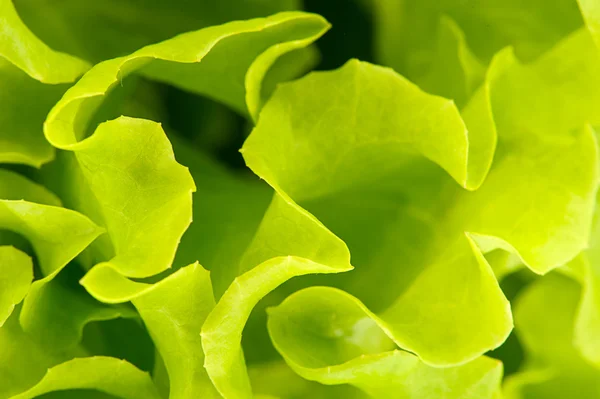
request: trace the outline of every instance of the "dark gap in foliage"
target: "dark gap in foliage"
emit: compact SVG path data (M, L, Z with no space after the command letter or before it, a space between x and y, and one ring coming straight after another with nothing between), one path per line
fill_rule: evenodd
M23 236L19 234L9 230L4 229L0 229L0 246L12 246L16 248L29 255L32 259L34 270L34 278L38 279L42 277L41 271L39 266L39 262L36 254L30 242Z
M523 268L513 273L509 274L503 278L500 284L503 291L508 300L512 302L522 291L524 289L538 277L533 272L526 268Z
M108 356L126 360L144 371L151 371L154 365L154 358L155 348L153 342L146 329L140 321L128 319L116 319L112 320L90 323L85 327L82 340L82 345L92 353L97 356Z
M267 326L268 316L266 310L267 308L279 305L286 297L281 294L281 289L277 289L263 298L259 302L253 309L249 318L244 328L242 336L242 344L245 360L248 364L258 364L276 360L282 358L273 345L268 333Z
M26 177L31 180L35 181L39 183L37 179L38 171L40 169L34 168L36 167L20 164L4 164L0 166L0 169L6 169Z
M138 319L129 319L120 318L112 320L90 322L84 327L81 344L93 356L108 356L126 360L144 371L149 371L153 369L155 348L153 341L143 323ZM55 279L64 286L63 296L73 296L73 300L99 303L78 283L86 272L77 262L71 262ZM134 309L130 303L123 306L129 306ZM101 306L113 306L103 304Z
M239 151L249 132L249 122L243 117L224 105L210 99L170 86L165 86L165 94L166 122L168 126L187 139L196 148L211 155L215 159L233 169L245 169L245 163Z
M296 292L309 287L320 286L327 286L340 288L339 274L325 275L314 274L310 275L297 276L286 281L277 288L261 299L253 309L249 318L244 328L242 336L242 347L244 351L245 360L247 364L258 364L281 359L281 356L274 347L268 332L267 323L268 319L267 310L270 307L275 307L279 305L288 297Z
M374 62L372 43L373 43L373 23L366 7L358 0L304 0L304 9L309 12L320 14L332 24L330 31L317 41L316 45L321 52L321 60L315 69L320 70L326 70L338 68L352 58L356 58L363 61Z
M514 329L505 342L498 348L487 353L488 356L502 361L504 365L504 373L505 377L518 371L524 360L524 349ZM501 281L501 287L505 295L509 301L514 304L515 298L532 282L536 279L536 275L528 269L524 268L516 272L508 275Z
M89 123L85 126L81 137L89 137L100 123L117 118L121 115L147 119L162 123L165 130L173 131L189 140L190 145L210 155L220 162L234 169L244 169L245 164L239 150L248 134L250 126L248 120L222 104L202 96L159 82L152 81L135 74L126 77L109 92L99 107L94 111Z
M83 131L80 132L80 139L91 136L99 125L104 122L124 116L147 119L157 122L165 122L165 110L164 99L166 90L168 86L153 82L134 73L122 79L105 96L97 97L101 103L97 108L92 110L92 116L87 125L78 127Z
M504 376L506 377L517 372L523 363L524 357L524 350L514 330L513 330L505 342L498 348L487 353L487 355L503 362L504 370Z

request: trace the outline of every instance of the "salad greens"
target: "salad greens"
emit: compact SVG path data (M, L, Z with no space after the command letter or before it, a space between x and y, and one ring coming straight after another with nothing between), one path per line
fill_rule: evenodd
M407 398L492 399L600 398L600 215L597 211L600 162L596 133L600 124L600 6L599 0L517 1L346 0L325 5L312 2L262 0L210 2L131 0L84 3L76 1L0 0L0 279L0 399L52 398L193 399ZM363 32L372 55L361 61L344 52L346 62L335 68L320 68L346 47L320 39L332 28ZM327 12L339 2L344 11L331 16L347 23L329 24ZM350 13L360 13L371 25L355 25Z

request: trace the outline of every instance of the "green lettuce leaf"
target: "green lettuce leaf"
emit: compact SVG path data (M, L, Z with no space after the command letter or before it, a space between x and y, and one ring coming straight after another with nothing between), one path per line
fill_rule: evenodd
M140 398L157 399L161 398L148 374L141 371L125 361L118 359L106 357L90 357L70 360L49 369L40 382L30 389L11 398L14 399L32 399L50 392L78 389L93 389L125 399L136 399Z
M459 2L450 0L412 2L408 0L368 0L368 5L373 14L375 37L374 47L377 61L391 67L413 80L435 67L439 60L436 50L436 37L444 28L440 23L440 19L447 16L455 20L465 33L466 40L477 56L486 61L491 59L496 52L507 46L513 47L521 59L532 60L551 48L564 37L582 26L582 19L576 2L569 0L559 0L549 3L542 0L524 2L519 0L489 0L485 1L469 0Z
M1 328L12 312L15 306L21 302L26 295L33 278L33 264L31 258L26 254L11 246L0 246L0 326Z
M30 309L39 298L44 295L44 290L48 288L47 284L75 257L104 231L84 216L74 211L57 206L60 203L56 197L42 187L13 172L0 170L0 228L16 233L27 239L33 248L43 277L32 283L25 300L24 310L21 315L23 323L27 324L25 320L31 317L35 317L36 310ZM19 268L24 266L12 265L6 265L7 268Z
M349 385L342 385L328 386L313 382L302 378L292 370L285 362L279 360L272 362L260 364L249 367L249 373L252 386L255 393L255 398L260 398L299 399L308 397L318 399L337 398L360 399L368 398L368 396L360 390Z
M431 248L405 248L404 255L421 267L431 263L426 272L414 271L412 277L400 266L391 267L390 263L398 261L399 244L404 240L413 243L421 236L425 240L433 233L427 213L436 211L432 199L442 195L449 185L431 186L445 178L439 169L431 167L419 153L439 164L464 186L476 187L485 175L490 160L481 158L479 163L468 163L469 137L465 124L451 101L426 94L388 69L351 61L338 71L313 74L295 83L282 85L263 110L258 125L244 145L243 154L251 169L278 190L283 191L315 214L350 244L352 254L365 264L361 273L358 267L345 282L337 283L352 293L369 289L379 302L374 308L385 309L380 301L390 298L388 305L407 288L400 280L413 280L419 272L421 277L388 315L390 323L397 323L395 330L399 341L405 342L403 348L415 351L428 363L447 364L464 362L501 343L512 327L508 306L489 267L479 252L463 234L454 237L445 245L435 245ZM484 320L476 340L471 333L465 334L460 346L464 352L457 353L454 345L447 345L449 339L455 340L461 335L460 318L470 325L476 320ZM403 216L390 216L402 211L411 200L410 195L426 209L407 209ZM463 304L458 315L441 308L438 301L445 301L449 307ZM488 136L479 142L493 149L494 137ZM438 284L450 284L455 288L452 292L434 287ZM438 135L437 126L446 126L445 135ZM439 259L423 259L438 252ZM401 192L403 183L413 192ZM407 175L406 169L417 172L418 176ZM419 328L431 324L444 328ZM411 317L418 319L419 323L408 323ZM466 291L474 294L465 300ZM466 275L479 276L464 280ZM359 248L352 245L362 240ZM432 292L445 297L431 296ZM433 335L425 338L429 330ZM466 284L465 289L455 289Z
M448 365L461 363L501 344L512 327L509 308L482 253L500 248L517 254L530 269L542 274L569 261L587 245L598 178L595 137L585 124L594 120L597 101L596 78L597 55L586 31L576 32L534 64L521 65L508 50L501 53L492 61L485 83L460 114L449 101L446 107L433 106L443 100L417 92L431 108L421 106L418 112L406 107L404 97L391 101L388 90L403 79L387 70L354 61L335 72L316 73L280 88L265 107L258 124L244 146L244 156L251 169L277 189L290 195L348 243L358 269L336 284L360 298L390 324L402 348L416 352L427 364ZM493 155L495 161L485 181L475 192L463 191L422 156L437 163L466 188L478 188ZM403 83L407 94L412 85ZM468 176L478 176L470 185ZM574 105L585 98L585 106ZM574 67L582 73L569 74ZM471 148L476 156L469 158ZM514 98L524 100L517 105Z
M3 293L1 325L6 320L15 305L27 295L20 316L21 326L37 343L48 350L55 351L72 347L80 341L84 326L92 321L111 319L117 317L135 317L127 308L108 307L93 300L82 290L68 288L69 274L58 273L74 258L97 237L104 231L82 215L70 210L60 207L60 200L45 188L13 172L0 169L0 201L3 211L0 228L17 233L31 244L33 252L29 255L36 255L43 276L32 283L33 275L33 265L26 255L4 246L5 257L2 264L6 275L16 274L11 280L7 280Z
M160 127L153 122L129 118L121 118L101 124L90 138L81 140L82 127L99 103L93 98L110 89L118 78L122 78L121 67L129 72L135 67L143 67L142 73L201 92L208 90L233 102L245 101L257 112L262 91L260 81L277 58L294 49L306 46L328 28L323 19L306 14L290 13L266 19L235 23L180 36L172 40L148 47L130 56L100 64L87 73L64 97L51 112L45 125L47 138L56 147L74 152L75 158L66 164L81 170L72 180L84 183L81 194L70 193L76 197L69 202L82 205L81 209L107 228L111 243L103 243L96 258L107 257L112 247L115 257L92 268L81 282L91 294L102 301L112 303L133 299L138 293L129 293L127 286L135 283L119 276L144 277L158 273L170 266L181 235L191 221L189 197L195 186L187 171L174 162L172 152ZM188 382L173 383L173 379L188 380L179 370L171 371L175 360L166 358L163 350L159 347L171 380L171 388L181 392ZM243 49L248 56L240 57L240 65L230 65L227 70L215 70L235 48ZM185 75L193 72L197 74L210 73L212 80L186 80ZM256 246L250 262L260 258L259 263L280 253L265 258L265 250ZM235 87L236 79L246 84L245 95ZM158 58L153 64L141 65L144 57ZM231 348L232 354L241 351L239 339L236 347ZM213 49L204 59L195 55ZM160 60L184 62L174 66ZM289 40L276 46L270 44L276 40ZM243 315L239 325L240 335L245 321ZM320 271L309 266L303 273ZM275 276L270 284L276 286L279 277ZM146 322L151 334L155 336L152 325ZM310 248L304 248L299 244L300 255ZM319 259L319 252L307 254ZM303 240L313 239L304 232ZM264 39L257 41L256 35L263 35ZM250 302L247 308L248 314L253 306ZM93 205L83 203L93 199ZM278 261L270 263L287 265ZM264 294L270 290L267 284ZM261 295L255 295L256 303ZM202 61L197 64L184 64Z
M595 1L591 0L578 0L577 2L581 11L584 20L588 29L596 42L596 44L600 46L600 7Z
M498 361L482 357L461 366L446 368L437 368L426 365L412 353L394 350L393 335L386 323L373 314L359 301L343 291L327 287L312 287L300 291L290 296L280 305L269 310L269 332L274 344L291 368L304 378L329 385L350 384L360 388L374 398L427 398L436 397L457 398L490 398L498 389L502 374L502 365Z
M59 3L47 0L14 0L17 9L27 25L46 42L55 48L95 63L130 53L144 46L168 39L178 34L232 21L266 16L282 11L299 10L298 0L223 0L218 3L195 1L176 0L168 2L157 0L139 0L105 1L84 6L77 0L66 0Z
M25 302L21 313L20 322L24 331L43 347L50 351L72 348L81 342L85 328L89 323L124 318L135 320L139 318L138 314L128 306L109 306L95 300L77 283L82 274L78 264L71 264L51 281L46 282L42 287L32 290Z
M71 82L81 75L89 67L87 63L67 54L54 51L36 37L21 20L14 7L12 0L3 0L0 4L1 8L3 36L0 42L0 53L3 58L37 81L48 84L53 84Z
M0 101L3 105L0 115L0 163L19 163L38 167L52 159L54 155L52 147L44 140L41 127L44 119L51 107L66 89L65 83L72 82L90 67L87 63L69 55L54 51L36 37L20 19L11 0L1 0L0 5Z
M183 34L157 44L147 46L129 55L100 63L87 73L75 86L71 88L54 108L46 121L46 137L56 146L61 148L73 143L90 116L91 112L102 101L98 97L105 94L127 75L136 70L148 77L208 96L229 105L242 113L246 113L246 98L260 98L260 81L271 65L284 53L304 47L322 35L330 25L320 16L297 12L287 12L266 18L234 22ZM232 53L236 54L235 58L230 57Z
M441 17L436 40L435 54L433 58L437 61L421 76L412 77L413 81L421 88L428 92L452 99L461 107L469 100L484 78L485 68L471 51L467 44L463 33L455 22L450 17Z
M210 271L215 297L219 299L235 278L242 273L240 263L245 252L251 243L273 198L273 192L268 185L262 184L251 176L239 175L225 168L202 152L193 148L189 142L176 135L170 137L179 161L188 167L197 185L197 190L193 195L193 222L184 235L178 247L174 267L179 267L193 262L197 260ZM243 198L243 205L240 205L240 198Z
M19 305L0 329L0 398L5 399L11 398L15 395L25 391L33 386L42 379L47 369L77 356L87 356L86 351L80 347L71 348L67 350L50 351L42 347L26 333L22 329L19 323L20 306Z
M79 183L69 202L100 224L106 226L110 240L105 240L96 246L95 261L109 260L122 274L133 277L147 277L158 273L170 267L180 238L191 221L191 193L196 189L188 171L174 161L170 146L159 125L149 121L121 118L101 124L92 136L79 142L83 129L105 94L121 79L133 70L142 68L144 74L206 94L219 97L242 107L246 98L260 98L260 90L255 80L262 79L264 72L283 52L304 46L321 35L328 26L322 18L308 14L286 13L269 18L237 22L185 34L164 42L144 48L131 55L98 64L70 89L49 114L45 127L46 137L55 147L74 152L77 161L72 160L69 173L74 173L73 181ZM231 51L243 54L236 63L226 62ZM268 51L255 61L256 57L282 40L288 42L275 46L278 51ZM248 90L244 90L244 80L248 83ZM197 79L207 75L211 78ZM220 68L226 63L227 69Z
M82 141L64 147L76 153L77 165L81 169L86 187L92 194L83 198L96 200L97 212L88 212L100 224L106 227L115 255L109 263L125 275L135 277L147 277L170 268L179 239L191 221L191 193L195 188L194 183L186 169L175 161L170 144L159 124L145 120L123 117L101 124L92 136Z
M504 389L506 399L546 399L572 397L591 398L598 397L599 392L597 382L600 370L589 363L579 354L574 345L574 329L581 288L577 282L563 275L553 273L535 282L518 297L515 306L515 328L520 339L526 349L527 361L521 371L507 379Z
M373 31L373 45L322 42L323 65L338 64L332 54L354 48L359 58L379 60L387 67L351 59L338 70L318 72L282 85L318 63L315 43L331 26L321 15L294 11L266 15L300 7L297 0L224 0L218 4L186 1L125 0L86 5L72 0L0 0L0 163L24 164L0 169L0 398L262 398L411 398L536 399L600 397L600 281L598 192L600 177L597 132L600 102L600 6L589 0L530 1L360 0L364 10L351 5L332 16L341 37L346 29ZM330 12L340 5L306 1L306 8ZM252 129L239 154L234 152Z
M240 272L247 271L235 279L210 314L202 328L203 346L206 356L205 366L218 391L225 397L251 398L252 395L241 346L242 331L253 308L267 294L292 277L308 274L321 273L337 273L351 270L347 248L343 242L307 213L292 202L276 194L268 209L250 245L245 252L240 263Z
M201 342L200 330L206 318L215 305L208 272L196 263L179 270L156 284L150 284L134 282L125 278L108 264L100 265L94 268L82 279L81 284L98 299L105 302L114 303L132 301L145 323L164 362L170 385L169 399L197 397L208 398L219 398L212 385L204 367L204 355Z

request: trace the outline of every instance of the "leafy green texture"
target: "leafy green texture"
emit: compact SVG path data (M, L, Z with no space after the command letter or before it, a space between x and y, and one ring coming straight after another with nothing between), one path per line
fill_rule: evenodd
M187 172L175 163L160 128L152 122L128 118L122 118L101 124L92 136L82 141L77 141L76 125L80 126L82 117L88 113L85 101L102 90L107 91L122 75L121 68L130 69L128 62L140 67L139 59L147 58L184 63L173 67L169 64L157 62L144 66L143 73L168 81L182 82L199 92L207 90L232 101L247 101L251 110L257 112L261 94L260 82L268 69L278 57L293 49L306 46L327 28L327 24L318 17L298 13L281 15L268 19L236 23L181 36L170 41L147 47L128 57L99 64L83 77L64 97L49 115L46 125L46 137L57 147L74 152L85 182L94 196L82 192L80 197L97 200L97 207L90 209L89 204L83 207L85 212L97 218L99 223L106 226L116 255L109 263L102 263L93 268L81 282L97 298L106 302L118 302L131 299L138 293L128 291L127 285L136 283L121 279L116 271L129 277L143 277L155 274L169 267L180 237L190 221L190 194L195 188ZM295 274L334 270L336 266L305 267L300 259L297 273L291 272L284 278L275 275L265 287L263 295L256 293L254 303L276 286ZM258 237L249 262L251 267L280 253L273 254L259 246L270 240L277 235L270 231L266 237ZM240 64L228 67L227 71L214 70L235 48L242 48L249 56L239 58ZM302 246L313 237L300 230L298 249L292 252L319 258L318 249ZM301 209L283 212L290 219L289 223L314 224L313 220L303 214ZM229 87L235 88L236 75L247 85L246 94L227 93ZM209 73L215 80L185 80L182 75ZM239 336L253 304L249 301L246 313L239 322ZM268 41L280 40L281 35L290 42L274 46ZM111 151L109 159L105 148L120 148L122 152ZM205 59L194 54L211 51ZM289 255L288 249L280 245L282 254ZM222 77L219 84L219 75L229 71L234 73ZM241 350L238 336L238 349L232 348L232 354ZM163 245L155 245L159 235ZM262 40L256 40L255 35L264 36ZM194 66L194 70L187 71L186 66ZM274 264L289 264L278 260ZM128 132L129 136L124 139L123 132ZM179 378L180 373L175 370L174 375ZM324 228L316 226L317 233Z
M597 2L590 0L578 0L578 4L581 10L583 18L597 45L600 45L600 7Z
M0 49L2 57L37 81L50 84L62 83L72 81L82 74L88 66L86 63L64 53L55 52L37 38L23 23L16 12L11 0L2 0L1 7L3 35Z
M128 0L84 4L74 0L0 0L0 163L22 164L0 168L0 398L300 399L307 398L471 398L476 399L599 398L600 324L598 113L600 106L600 6L592 0L418 1L401 0L303 1L304 13L296 0L227 0L216 2ZM341 66L293 80L313 65L320 70ZM329 16L335 30L313 45L330 27Z
M0 367L0 398L9 398L34 386L44 375L48 368L66 361L75 356L86 355L82 348L73 348L68 351L50 351L40 346L23 331L19 324L19 312L15 310L0 330Z
M0 228L16 232L30 242L38 261L42 276L31 284L33 273L33 266L30 259L24 254L9 247L2 247L6 257L3 262L4 275L16 274L2 289L3 307L2 323L6 320L14 305L20 302L27 294L20 316L21 327L40 345L48 350L56 351L72 347L80 341L84 326L91 321L111 319L118 317L136 317L131 311L125 308L110 308L98 303L88 296L80 289L68 288L67 284L72 278L63 273L59 275L62 269L99 235L104 231L82 215L58 206L60 202L54 195L42 187L13 172L1 170L0 197L7 198L0 202L4 210L1 220ZM23 201L24 198L35 202Z
M175 261L176 266L185 265L198 260L210 270L215 297L220 299L235 277L247 270L242 270L241 261L246 250L250 245L272 200L273 193L266 184L258 184L254 180L239 176L224 168L201 152L192 148L190 144L177 136L171 136L172 141L179 160L188 167L197 185L197 190L193 198L193 222L182 238ZM240 198L243 198L243 206L240 206Z
M160 126L150 121L123 117L101 124L93 135L87 139L63 147L75 152L78 165L81 169L87 189L92 193L85 199L96 199L96 212L88 214L106 227L115 255L109 262L124 275L135 277L148 277L170 267L179 239L191 221L191 192L196 188L187 170L175 161L170 145Z
M89 117L90 109L98 106L98 97L103 95L131 72L138 70L145 75L219 100L242 112L246 111L245 98L260 99L260 80L272 64L284 53L306 45L315 40L329 28L327 22L319 16L303 13L288 12L261 19L234 22L183 34L157 44L145 47L129 55L100 63L87 73L75 86L71 88L54 108L46 121L46 135L53 144L62 148L74 143L81 127Z
M296 0L226 0L216 4L195 1L177 0L166 2L158 0L143 0L105 1L84 7L76 0L69 0L58 3L46 0L14 0L19 12L30 27L47 43L58 49L91 61L96 62L130 53L146 45L162 41L181 33L231 21L266 16L277 12L298 9L299 5Z
M93 389L125 399L134 399L141 398L156 399L160 398L148 374L144 373L125 361L113 358L99 357L79 359L71 360L49 369L40 382L30 389L18 395L13 396L14 399L27 399L34 398L46 393L58 391L77 389Z
M436 52L436 35L445 28L439 25L444 16L448 16L457 22L464 32L469 45L479 57L488 61L498 51L507 46L513 46L521 58L533 59L549 49L566 35L580 27L582 19L575 1L560 0L549 3L542 1L523 2L519 0L499 1L500 0L435 1L427 0L419 2L413 2L406 0L368 0L375 22L375 49L378 60L412 79L417 80L431 68L435 68L435 64L438 60Z
M569 278L554 273L531 285L518 299L515 312L515 319L517 332L527 350L528 357L525 368L519 373L507 380L505 388L505 398L531 398L598 397L600 391L597 382L600 371L585 361L573 345L573 331L577 307L580 295L580 286Z
M57 206L59 202L55 196L40 186L15 173L7 171L0 171L0 176L3 182L0 186L0 220L0 228L14 232L26 238L33 248L38 260L42 278L35 281L30 286L21 282L20 293L28 293L21 317L26 329L27 319L37 317L36 307L44 304L42 299L51 287L47 284L63 269L66 264L74 258L97 237L104 231L79 213ZM4 267L9 268L15 272L27 273L31 276L31 265L21 264L8 264ZM36 202L24 201L29 199ZM44 322L43 329L47 328Z
M80 209L107 228L110 241L97 246L96 260L108 259L113 251L115 256L109 262L126 276L147 278L170 267L180 238L191 221L191 193L196 189L188 172L174 161L170 146L159 125L149 121L126 118L121 118L101 124L91 137L78 142L78 127L83 126L105 93L128 73L143 66L143 71L151 76L232 102L244 101L245 95L257 99L260 95L258 88L248 90L243 94L244 79L251 83L262 78L264 69L273 63L282 52L268 52L254 63L254 59L262 51L269 49L282 34L290 40L289 44L279 45L276 49L290 49L305 45L320 35L327 27L326 22L319 17L298 13L288 13L265 19L233 23L186 34L164 42L144 48L129 56L98 64L70 89L50 113L45 125L46 138L56 147L74 152L83 177L73 177L80 184L72 202ZM241 51L246 55L228 66L228 70L216 69L231 52ZM203 79L189 79L191 75L212 77ZM257 41L256 34L264 37Z
M344 243L336 237L310 215L288 200L276 195L269 207L253 239L240 261L240 272L249 270L235 279L221 298L202 328L203 346L207 357L205 366L213 382L221 394L226 397L251 397L251 388L247 375L241 345L242 331L253 307L267 294L292 277L312 273L336 273L351 270L348 251Z
M408 398L424 398L444 396L450 398L490 398L498 388L502 373L501 363L484 357L462 366L441 369L427 366L414 355L408 352L394 350L393 336L384 322L380 320L359 301L342 291L326 287L312 287L298 292L287 298L280 306L269 310L269 332L275 345L291 367L305 378L329 385L349 383L360 388L375 398L399 397ZM309 314L305 309L313 309Z
M593 228L588 248L568 265L568 275L580 284L581 290L579 302L577 306L572 334L572 343L582 357L588 362L596 367L600 366L600 347L597 337L600 330L600 304L599 281L600 251L600 228L599 219L600 215L596 204L596 210L593 223Z
M215 305L208 272L196 263L183 268L155 285L134 282L125 278L109 265L101 265L91 270L81 283L98 299L107 302L122 302L131 300L141 315L162 357L170 382L170 399L198 397L206 398L219 397L209 380L204 367L204 355L201 344L200 329L209 313Z
M597 56L587 32L577 32L532 65L520 65L508 50L499 54L491 64L485 83L460 114L450 101L440 107L441 99L421 93L389 70L352 61L338 71L319 73L281 87L263 111L257 126L243 148L247 164L261 177L305 206L348 243L358 269L338 285L364 300L370 308L383 311L381 317L394 328L403 348L415 352L427 363L441 365L458 364L500 344L512 327L507 304L482 253L499 248L517 253L525 264L538 273L544 273L569 261L587 245L597 183L597 154L594 134L584 125L594 118L596 91L590 84ZM422 159L434 161L466 188L475 189L485 176L495 147L494 163L484 183L474 192L460 190L435 167ZM417 103L419 94L431 108L420 107L417 113L402 102L412 95L409 105ZM527 99L517 106L512 99L536 97L547 103ZM571 106L580 98L588 98L585 108ZM363 282L374 281L379 266L381 279L372 286ZM566 72L576 67L582 71L574 76ZM394 81L404 84L404 94L395 86ZM472 322L479 326L476 340ZM479 155L469 158L468 149Z
M131 309L124 306L107 306L95 300L86 293L84 289L77 284L78 273L74 273L74 269L72 264L69 269L65 270L52 280L36 290L34 284L34 290L27 296L21 315L20 322L24 330L41 345L50 350L55 350L71 348L81 342L84 329L91 322L124 318L135 319L138 315Z
M282 360L273 362L259 364L249 368L249 373L252 385L256 398L273 398L290 399L311 397L319 399L334 398L364 399L369 397L360 390L349 385L341 385L327 386L304 379L290 369Z
M380 182L416 162L421 162L417 151L439 164L464 185L475 185L485 174L486 165L473 165L475 182L469 180L467 131L459 113L450 101L427 95L389 70L352 61L339 71L315 74L294 84L282 86L264 110L258 125L244 146L243 153L250 167L277 189L288 192L291 197L313 209L310 204L318 200L336 210L332 214L350 221L355 211L351 207L365 201L365 196L378 197L371 190L374 182ZM461 362L488 348L499 344L510 327L510 316L506 311L506 303L490 270L476 248L471 246L464 235L455 237L450 247L465 256L436 262L418 281L424 296L417 299L418 289L404 295L397 306L398 332L406 348L415 351L427 361L439 364ZM443 353L455 350L447 345L449 338L455 340L457 334L449 332L460 327L454 314L450 316L447 311L431 312L440 298L432 298L430 293L437 292L441 295L447 292L431 288L437 282L446 284L449 278L456 284L472 283L487 287L468 289L472 292L486 292L489 296L484 300L478 295L471 300L483 305L472 314L461 312L466 321L489 316L493 323L484 323L490 332L483 332L481 342L466 337L472 346L468 354ZM406 329L412 314L424 326L426 317L434 317L438 326L445 314L449 318L447 327L436 331L449 334L445 340L435 337L420 346L419 340L427 340L422 329L416 334ZM436 140L436 127L443 124L455 133ZM379 102L361 103L361 99L378 97L377 93L381 93ZM457 266L464 262L465 275L456 275ZM448 303L465 300L463 293L454 299L444 298ZM414 111L407 109L406 114L392 111L401 108L416 106ZM457 152L449 152L441 150L456 143ZM356 233L374 228L363 225L360 229L351 228ZM464 281L467 274L482 276ZM394 309L389 315L390 323L394 323ZM432 350L421 353L421 346L426 346ZM343 202L345 196L354 200L349 204ZM299 113L289 114L289 109L297 109ZM314 93L310 101L304 93ZM385 183L380 183L381 191L386 190ZM440 174L437 170L430 170L426 173ZM415 111L423 107L432 111ZM367 155L379 153L377 159ZM357 226L355 220L346 226ZM389 288L399 294L397 287ZM347 139L350 131L354 138ZM377 242L382 239L371 235ZM369 276L376 274L371 268ZM370 164L360 164L362 159ZM334 87L344 88L335 92ZM416 151L406 152L407 147Z
M435 50L435 58L437 62L433 64L426 74L416 80L420 87L427 91L455 100L459 106L465 104L482 81L485 69L479 60L472 53L465 40L463 33L453 20L447 17L442 17L440 21Z
M1 0L0 8L0 101L3 105L0 115L0 163L21 163L39 167L43 163L50 161L54 155L53 149L43 138L41 127L43 120L50 109L67 87L56 84L73 82L77 78L89 67L87 63L67 54L54 51L36 37L19 18L11 0ZM25 113L28 118L22 118Z
M12 312L15 305L21 302L27 293L33 277L33 266L31 258L24 253L11 246L0 246L0 328Z

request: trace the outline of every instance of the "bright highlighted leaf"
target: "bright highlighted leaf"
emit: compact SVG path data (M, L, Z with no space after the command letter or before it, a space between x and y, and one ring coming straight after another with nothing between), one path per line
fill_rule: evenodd
M0 113L0 163L20 163L38 167L52 159L54 155L52 147L44 140L41 127L46 114L65 90L67 86L58 84L74 82L89 67L87 63L67 54L54 51L36 37L21 20L14 7L12 0L1 0L0 5L0 102L2 106Z
M132 301L145 323L163 359L170 382L170 399L184 399L192 397L213 398L219 397L209 380L204 365L204 354L202 350L200 330L207 316L214 306L214 300L208 272L196 263L183 268L156 284L137 283L127 279L108 265L100 265L91 270L81 283L95 296L102 301L114 303Z
M244 108L245 97L260 98L260 81L268 68L283 52L310 44L328 28L327 23L321 17L299 13L287 13L268 18L228 24L185 34L164 42L146 47L128 56L104 62L94 67L73 87L69 90L48 116L45 127L46 138L56 147L74 152L84 177L84 183L89 189L81 188L81 196L97 203L81 205L82 210L107 228L111 243L104 244L98 259L106 256L112 243L115 256L109 262L124 275L132 277L147 277L158 273L170 267L180 238L191 221L191 193L196 189L188 171L175 162L170 146L159 125L148 121L123 118L101 124L91 137L78 142L81 127L99 104L102 95L107 92L128 73L141 68L146 75L205 94L215 96L240 108ZM277 45L278 51L272 51L254 61L263 52L285 39L290 42ZM225 62L230 52L240 51L235 63ZM244 93L244 79L249 89Z
M286 193L314 214L350 245L357 267L353 273L340 277L337 285L360 297L394 327L394 332L406 349L416 352L426 363L438 365L460 364L502 344L512 326L507 302L482 254L498 248L516 253L531 270L542 274L569 261L587 245L598 177L595 137L585 124L596 119L598 58L588 34L583 31L574 34L534 64L521 65L506 51L494 58L484 85L462 112L463 119L451 103L416 91L407 83L405 97L397 98L388 94L388 89L401 80L394 72L354 61L337 71L315 73L299 81L281 86L263 111L259 123L243 147L247 165L279 191ZM419 112L403 105L409 95L431 107L420 106ZM479 189L471 192L462 190L437 167L423 158L436 162L464 187ZM574 106L581 97L588 100L585 106ZM526 99L524 105L515 105L514 98ZM574 67L582 72L574 75L566 73ZM495 161L485 177L492 155ZM543 99L543 106L532 97Z
M160 397L148 374L141 371L125 361L119 359L104 357L91 357L71 360L49 369L40 382L27 391L12 397L12 399L32 399L46 393L77 389L93 389L125 399L137 399L141 397L152 399L159 399Z
M8 318L17 304L21 302L27 293L33 277L33 265L30 257L12 246L0 246L0 328Z
M458 398L492 398L499 385L502 374L502 365L497 361L483 357L461 366L446 368L436 368L426 365L412 353L394 350L393 336L388 325L373 314L356 299L340 290L324 287L312 287L298 292L287 298L280 306L269 310L269 332L277 349L296 372L305 378L328 385L351 384L361 389L374 398L429 398L433 397Z
M202 344L207 356L205 366L218 391L225 397L251 398L252 394L241 345L242 331L253 308L262 298L292 277L318 273L337 273L352 270L347 249L344 243L336 237L310 215L288 200L276 195L240 264L240 271L249 270L235 279L210 314L202 328Z

